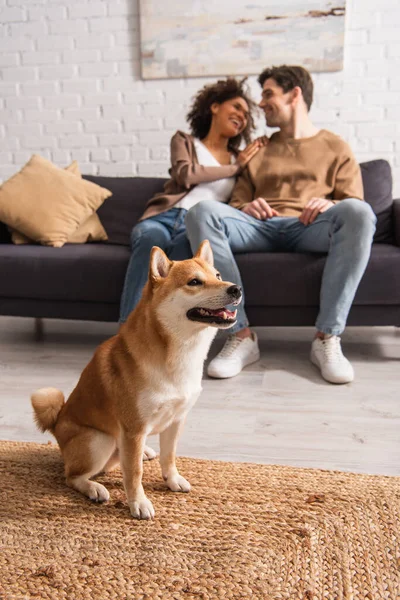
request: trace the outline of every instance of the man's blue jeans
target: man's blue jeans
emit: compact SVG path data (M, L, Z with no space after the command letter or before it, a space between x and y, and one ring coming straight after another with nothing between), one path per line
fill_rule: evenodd
M131 247L132 251L125 277L125 281L121 301L119 323L125 322L130 312L135 308L141 297L144 285L147 282L151 250L154 245L163 249L171 260L182 260L193 257L186 235L184 219L187 212L185 209L173 208L160 214L141 221L131 231Z
M226 204L208 200L202 201L189 210L186 216L187 236L193 249L197 249L202 240L209 239L213 250L215 263L223 279L242 286L241 277L232 253L257 252L315 252L328 254L323 274L320 296L320 309L316 324L317 330L327 334L338 335L344 330L348 314L358 286L369 259L376 221L376 217L368 203L353 198L341 201L317 217L313 223L307 226L303 225L297 217L277 217L264 221L252 217ZM229 330L231 334L249 325L243 302L238 307L237 324Z

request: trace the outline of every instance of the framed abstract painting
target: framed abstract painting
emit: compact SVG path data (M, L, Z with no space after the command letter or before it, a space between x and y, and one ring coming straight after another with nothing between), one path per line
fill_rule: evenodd
M197 77L256 74L268 66L283 64L300 64L312 72L341 70L343 66L343 54L346 2L342 0L339 5L329 1L280 0L275 2L256 0L248 3L236 0L176 0L169 2L163 0L140 0L141 54L142 78L147 79Z

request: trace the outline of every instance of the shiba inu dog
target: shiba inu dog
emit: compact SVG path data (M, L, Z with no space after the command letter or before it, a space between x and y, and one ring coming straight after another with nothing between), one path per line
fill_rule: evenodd
M217 330L231 327L236 321L236 311L227 310L226 305L238 305L241 300L241 289L233 283L224 281L214 267L211 247L207 240L202 243L193 259L176 262L170 261L159 247L152 248L148 280L140 302L116 335L99 346L91 360L82 373L77 385L65 403L63 392L53 388L42 388L33 393L31 399L38 427L43 431L50 430L57 440L63 456L67 484L96 502L105 502L110 498L106 487L90 479L98 473L110 471L120 463L129 507L133 517L140 519L152 519L155 513L151 501L146 497L142 484L142 459L154 458L156 452L144 445L149 434L160 434L160 461L163 478L171 491L189 492L190 483L179 474L175 462L177 441L187 414L200 395L204 361Z

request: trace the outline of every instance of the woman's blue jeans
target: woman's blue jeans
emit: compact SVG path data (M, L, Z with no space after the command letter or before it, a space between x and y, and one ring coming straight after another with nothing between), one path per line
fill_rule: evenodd
M120 306L120 323L125 322L130 312L135 308L141 297L144 286L147 281L151 250L154 245L163 249L171 260L184 260L192 257L191 248L186 236L185 217L187 212L185 209L173 208L162 213L139 222L133 229L131 233L131 247L132 251L125 277L125 281Z

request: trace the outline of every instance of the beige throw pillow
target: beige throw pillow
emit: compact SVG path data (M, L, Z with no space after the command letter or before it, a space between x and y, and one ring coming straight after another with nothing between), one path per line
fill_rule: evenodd
M98 213L93 213L78 229L67 241L69 243L75 243L75 244L88 242L101 241L106 241L108 238L107 234L103 227L97 214ZM17 245L34 243L31 239L19 232L10 228L9 228L12 235L12 242ZM74 161L63 170L70 172L79 177L81 177L79 166L77 161Z
M4 183L0 189L0 221L31 239L42 244L57 247L63 246L77 231L80 225L86 222L106 199L112 195L110 191L91 182L81 179L72 173L57 167L45 159L37 155L33 155L29 162L19 172Z

